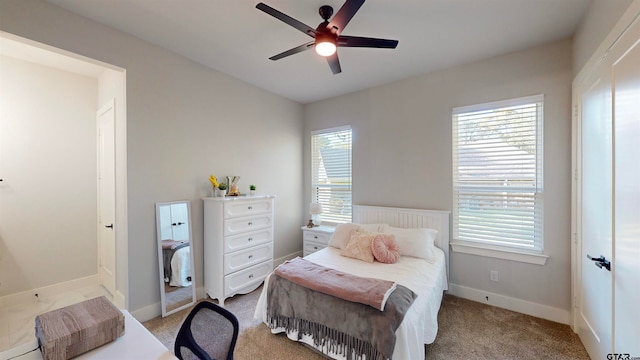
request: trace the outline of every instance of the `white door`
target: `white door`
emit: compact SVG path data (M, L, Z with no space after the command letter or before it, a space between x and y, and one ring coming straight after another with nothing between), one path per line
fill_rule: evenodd
M640 194L640 17L636 19L610 49L600 64L594 66L593 74L580 84L577 89L581 115L577 130L580 177L578 184L577 228L579 233L577 268L577 308L576 325L578 333L592 359L621 359L640 358ZM600 258L596 261L587 257Z
M115 217L115 116L114 99L97 111L98 145L98 251L98 272L102 285L114 296L116 288L116 256Z
M169 206L161 206L159 209L159 214L161 226L160 227L160 232L161 240L189 241L190 235L189 237L188 211L184 204L172 204Z
M614 93L614 135L615 173L614 178L615 208L614 232L615 236L614 303L614 353L628 354L633 358L640 358L640 21L636 21L621 40L617 51L611 53L614 63L612 68Z
M612 252L613 227L612 222L613 211L612 198L612 147L611 84L607 71L597 73L585 82L580 91L582 121L580 125L581 153L581 182L580 193L582 205L579 217L579 230L582 238L581 247L578 253L578 273L579 289L577 304L578 317L577 321L578 333L592 359L606 359L606 354L612 353L612 273L598 261L588 259L602 257L610 261Z

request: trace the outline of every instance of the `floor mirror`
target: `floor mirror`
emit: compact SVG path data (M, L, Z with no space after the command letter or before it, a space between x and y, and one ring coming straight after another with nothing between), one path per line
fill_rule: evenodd
M192 248L192 238L190 212L190 202L186 201L156 202L156 218L160 283L162 314L163 317L189 307L194 304L196 299L194 270L194 260Z

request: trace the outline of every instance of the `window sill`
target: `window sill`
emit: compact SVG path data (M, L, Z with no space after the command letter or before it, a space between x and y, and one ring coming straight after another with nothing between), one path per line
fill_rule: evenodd
M539 265L545 265L549 256L540 254L533 254L524 252L520 252L516 250L506 250L485 245L464 243L455 240L451 245L453 251L456 252L474 255L503 259Z

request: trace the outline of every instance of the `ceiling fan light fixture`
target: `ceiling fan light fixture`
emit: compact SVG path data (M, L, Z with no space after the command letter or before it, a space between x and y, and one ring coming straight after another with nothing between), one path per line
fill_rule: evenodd
M333 55L336 51L336 44L330 41L322 41L324 42L319 42L315 45L315 49L316 53L322 56L327 57Z
M315 41L315 50L317 54L326 57L333 55L336 51L336 44L335 39L331 36L327 34L317 34Z

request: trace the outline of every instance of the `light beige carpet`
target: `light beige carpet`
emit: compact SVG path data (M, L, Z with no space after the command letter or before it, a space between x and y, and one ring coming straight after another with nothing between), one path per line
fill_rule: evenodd
M445 295L438 317L439 328L437 337L434 343L426 346L426 359L590 359L576 334L567 326L452 296ZM249 294L236 296L225 301L225 307L237 316L240 324L240 334L234 355L235 360L310 359L310 360L325 358L304 345L289 340L283 335L272 335L267 327L258 320L253 319L253 314L261 288ZM188 313L188 309L167 317L153 319L143 324L166 346L172 350L175 337L182 322Z

